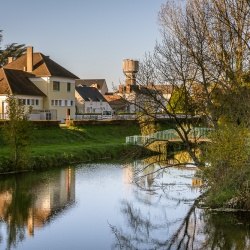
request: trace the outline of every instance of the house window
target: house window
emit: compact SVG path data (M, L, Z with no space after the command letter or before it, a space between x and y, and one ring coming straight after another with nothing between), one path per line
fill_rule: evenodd
M27 105L30 105L30 99L27 99Z
M18 99L18 105L22 105L22 99Z
M56 81L53 81L53 91L60 91L60 82Z
M55 106L58 106L58 100L55 100Z
M33 99L31 99L31 105L34 105L35 104L35 100Z
M54 100L51 100L51 105L54 106Z
M62 100L59 100L59 106L62 106Z
M71 90L71 83L67 82L67 92L70 92Z
M37 106L38 104L39 106L39 100L37 99L35 101Z
M74 106L72 105L74 104L72 100L70 102L70 106Z
M67 100L65 100L65 105L63 106L67 106Z

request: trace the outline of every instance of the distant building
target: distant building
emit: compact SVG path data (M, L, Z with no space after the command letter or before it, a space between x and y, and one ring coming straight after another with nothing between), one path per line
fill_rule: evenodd
M101 93L94 87L88 87L80 85L78 85L75 89L76 110L77 115L78 114L89 113L100 113L105 110L112 110L112 109L107 101Z
M138 85L136 79L136 75L139 69L139 62L135 60L125 59L123 62L123 71L126 77L125 85L120 85L118 91L114 94L121 96L127 102L126 107L126 112L136 112L140 111L144 109L146 103L150 104L155 112L162 112L167 105L167 103L170 99L171 95L173 91L173 85L163 84L164 85L150 83L147 85Z
M81 85L81 86L90 87L95 87L102 95L106 95L104 94L108 93L108 89L107 84L105 79L77 79L76 82L76 86Z
M111 107L113 111L118 112L123 112L127 110L127 106L128 104L126 100L120 96L115 94L107 94L103 96L105 97L105 98Z

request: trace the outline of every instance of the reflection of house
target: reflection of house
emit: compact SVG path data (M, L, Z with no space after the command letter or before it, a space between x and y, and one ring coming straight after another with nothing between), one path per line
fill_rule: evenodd
M195 187L200 187L204 184L203 183L202 179L198 178L193 178L192 181L192 186Z
M0 195L0 219L8 223L16 224L15 218L22 218L24 221L18 221L19 224L23 222L23 225L27 225L27 229L30 236L34 235L34 229L42 227L47 222L54 216L75 202L75 173L74 169L68 168L57 172L59 174L51 175L47 181L36 180L35 184L29 186L25 192L20 188L12 189L13 184L11 181L9 186L7 185ZM15 202L15 208L22 208L13 210L8 209L13 206L13 202ZM23 201L27 201L27 197L29 197L29 201L26 205ZM16 197L20 197L17 200Z
M80 85L88 87L95 87L102 95L106 95L104 94L108 93L108 88L106 82L106 80L104 79L77 79L76 82L76 86Z
M6 113L6 89L10 90L11 94L15 94L17 98L22 99L27 111L31 106L33 109L33 113L30 118L35 120L44 119L55 119L63 121L69 118L70 114L74 116L75 110L75 81L78 77L67 70L46 56L41 53L33 53L33 47L27 47L27 53L13 61L10 59L8 64L1 69L0 76L0 111L2 114Z
M105 110L112 110L109 104L101 93L94 87L89 87L78 85L75 89L75 95L77 112L78 114L85 113L100 113Z
M11 204L12 200L12 194L10 190L7 190L1 193L0 194L0 220L3 221L4 221L5 215L7 211L8 206Z

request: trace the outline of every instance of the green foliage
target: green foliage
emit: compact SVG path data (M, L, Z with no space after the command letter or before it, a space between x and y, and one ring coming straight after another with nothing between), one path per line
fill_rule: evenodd
M205 187L209 190L208 192L207 201L209 205L217 207L224 205L227 206L233 206L250 209L250 207L247 201L250 197L250 189L248 188L250 183L250 169L249 165L250 159L250 138L249 140L250 133L249 128L242 126L236 126L232 123L223 123L218 130L216 130L212 136L212 142L206 146L206 151L204 159L210 166L205 168L203 177L204 179ZM234 204L231 203L234 199Z
M173 113L179 113L188 114L192 113L193 109L192 104L192 99L190 94L184 85L179 86L181 87L176 86L167 105L167 108L168 112Z
M13 61L14 60L19 57L26 52L26 48L25 44L22 44L12 43L7 45L6 45L4 49L1 49L1 46L0 49L0 67L2 67L8 63L8 57L13 57ZM0 45L2 41L2 30L0 30Z
M26 114L25 113L25 107L21 101L12 94L8 94L8 96L6 100L8 105L7 110L7 115L10 120L6 121L3 127L3 134L4 140L8 146L10 155L13 162L13 170L16 171L26 166L28 159L28 148L31 129L30 123Z
M143 114L139 114L138 117L141 133L142 136L144 136L155 133L156 132L155 121L154 117L153 117L149 115Z

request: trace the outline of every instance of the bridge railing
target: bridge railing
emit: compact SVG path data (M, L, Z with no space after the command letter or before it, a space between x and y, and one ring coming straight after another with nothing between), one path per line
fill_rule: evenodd
M176 131L177 130L171 129L167 130L159 131L158 132L145 136L135 135L126 137L126 144L139 145L144 145L152 142L158 140L164 140L168 141L172 140L176 140L180 139L180 137ZM209 131L210 133L212 129L210 128L194 127L189 133L189 139L197 140L202 139L207 139L208 137Z

